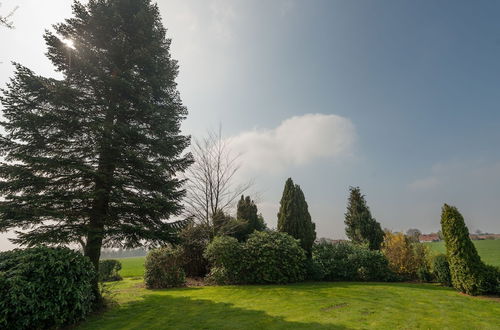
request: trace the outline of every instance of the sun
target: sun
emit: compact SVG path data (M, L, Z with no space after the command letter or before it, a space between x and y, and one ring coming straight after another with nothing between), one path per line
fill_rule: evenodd
M74 42L72 39L62 39L62 42L68 47L72 49L75 49Z

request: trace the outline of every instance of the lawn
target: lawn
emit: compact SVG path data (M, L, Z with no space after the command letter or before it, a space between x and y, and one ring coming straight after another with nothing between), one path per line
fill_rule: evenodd
M288 285L222 286L195 287L160 290L148 290L144 288L142 280L144 258L123 258L122 263L124 280L110 285L117 305L101 315L93 316L78 329L293 329L397 328L410 329L418 328L481 329L500 329L500 300L462 295L452 289L432 284L337 282L331 283L301 283Z
M130 257L126 258L121 258L116 260L119 260L122 264L122 270L119 272L122 277L142 277L144 274L144 265L145 257Z
M500 266L500 240L474 240L473 242L480 255L482 260L486 263L491 265ZM432 250L442 253L446 253L444 242L433 242L428 244Z
M332 283L302 283L290 285L248 286L213 286L160 290L145 290L140 279L128 278L114 286L115 298L120 305L101 315L91 317L89 321L81 325L79 329L293 329L399 328L500 329L500 301L462 295L451 289L429 284L336 282Z

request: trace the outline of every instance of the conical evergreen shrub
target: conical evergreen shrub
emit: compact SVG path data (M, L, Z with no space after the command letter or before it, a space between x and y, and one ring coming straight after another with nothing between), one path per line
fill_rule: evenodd
M469 236L469 231L465 224L464 219L456 207L444 204L442 211L441 221L442 233L444 237L451 276L451 280L453 287L462 292L472 295L495 293L499 292L499 284L500 272L492 266L485 265L482 261L474 245Z

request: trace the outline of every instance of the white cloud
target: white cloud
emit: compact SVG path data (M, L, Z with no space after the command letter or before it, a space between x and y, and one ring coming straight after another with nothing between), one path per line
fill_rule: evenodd
M242 155L242 169L246 171L262 171L275 173L283 170L290 166L301 166L315 161L319 159L323 159L349 155L356 137L355 128L349 119L336 115L314 114L308 114L301 116L296 116L285 120L277 127L273 129L256 129L244 132L230 139L232 149Z

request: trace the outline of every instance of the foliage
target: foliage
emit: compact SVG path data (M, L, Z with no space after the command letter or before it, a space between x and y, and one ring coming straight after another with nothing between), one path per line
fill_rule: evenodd
M112 259L107 259L103 260L100 260L99 265L99 281L102 282L113 281L117 281L122 280L122 277L117 273L121 270L122 266L120 261Z
M432 272L434 277L436 281L446 286L451 286L451 277L448 260L445 254L438 254L432 258Z
M369 208L366 203L365 196L361 194L359 187L350 187L350 195L348 201L347 211L345 215L346 235L352 242L360 244L367 244L373 250L379 250L384 238L384 233L380 225L372 216Z
M491 266L486 266L482 261L476 249L469 236L469 232L462 216L456 207L450 206L445 203L442 209L441 223L441 227L445 242L453 287L462 292L472 295L494 293L498 292L498 279L500 276L495 268Z
M367 247L358 245L348 242L343 242L333 243L325 241L320 241L313 246L313 252L312 259L316 276L316 280L337 281L384 281L394 278L388 266L388 262L384 255L377 251L371 250Z
M420 240L420 235L422 235L421 231L419 229L411 228L407 230L406 235L412 242L419 242Z
M204 255L208 260L212 266L209 275L209 280L217 284L236 283L243 281L244 271L247 260L244 250L244 246L238 242L237 238L226 236L220 236L214 238L212 242L207 247Z
M250 199L250 195L245 197L242 195L237 205L237 214L236 219L245 221L245 230L242 239L246 239L253 231L262 231L266 229L266 225L261 215L258 214L257 207L253 200Z
M183 267L187 277L202 277L206 275L208 271L208 262L203 254L210 240L210 228L204 224L191 223L182 230L180 234L181 242L180 247L182 251L182 255Z
M144 280L145 284L148 289L156 289L183 286L185 283L185 274L182 265L182 252L179 248L165 247L151 250L146 257L145 266L145 273Z
M209 278L219 283L289 283L303 280L305 275L305 252L300 246L298 240L285 233L271 231L261 232L256 231L251 234L246 242L239 242L233 237L217 237L208 245L205 255L210 261L212 268Z
M16 243L31 246L41 243L58 244L82 244L85 253L97 269L102 245L115 245L131 247L147 244L159 245L177 240L177 231L183 223L166 221L173 215L181 214L184 182L179 176L192 162L190 155L183 152L190 142L190 137L181 135L180 126L187 113L176 88L177 62L171 59L169 51L170 44L156 4L149 0L127 1L104 0L73 3L73 17L53 26L54 32L47 30L44 37L48 48L47 57L61 74L59 79L42 77L20 64L15 64L15 73L0 99L3 105L2 136L0 143L0 155L5 161L0 164L0 192L4 199L0 203L0 231L23 227L31 230L17 233ZM74 46L70 48L63 40L71 40ZM93 285L97 294L97 276Z
M243 219L237 219L227 214L222 211L218 211L213 217L212 222L212 237L224 235L231 236L237 238L240 242L246 239L248 235L248 222Z
M0 253L0 329L36 329L58 327L84 319L91 312L94 297L91 284L95 274L94 268L88 259L77 252L66 248L52 248L41 246L22 250L18 249Z
M312 247L316 237L315 225L312 221L308 210L308 206L303 193L299 185L294 184L291 178L288 178L286 182L280 203L280 207L278 215L278 222L277 227L278 231L287 233L300 241L300 246L306 251L306 255L310 257L312 253Z
M410 238L402 233L394 233L386 230L384 240L381 251L388 259L391 270L404 279L413 280L418 279L422 281L428 281L430 278L429 261L428 263L429 254L428 249L424 244L412 241Z
M305 252L301 247L299 241L288 234L274 231L262 232L254 231L244 245L246 270L245 275L247 283L288 283L302 281L305 275Z

